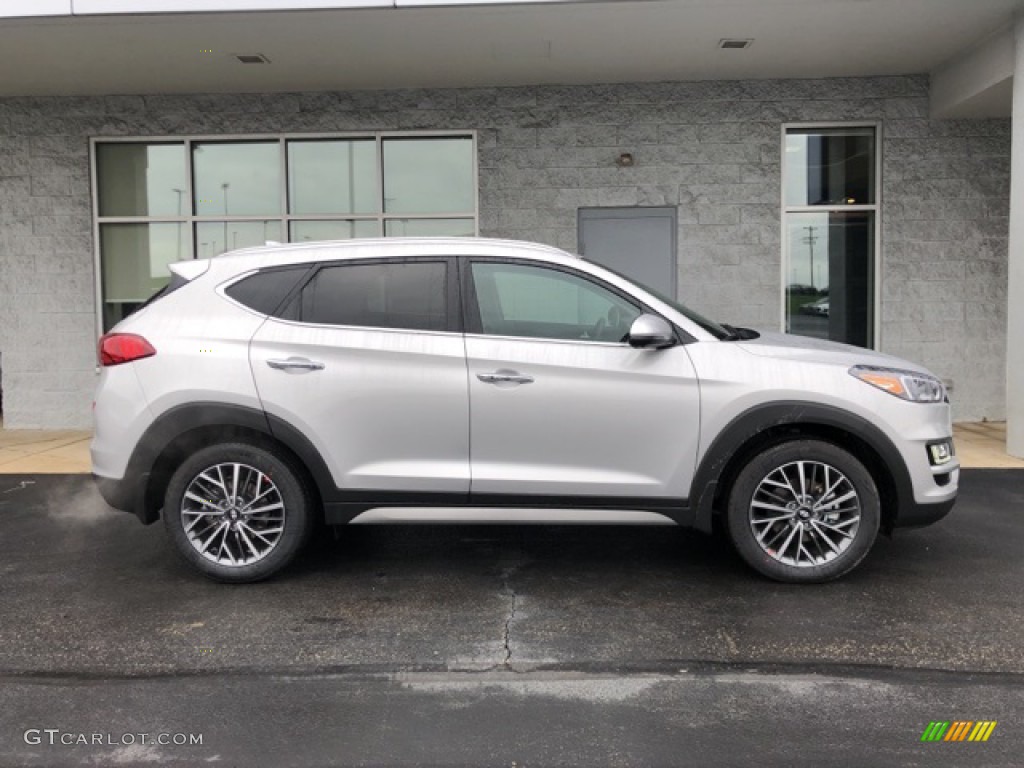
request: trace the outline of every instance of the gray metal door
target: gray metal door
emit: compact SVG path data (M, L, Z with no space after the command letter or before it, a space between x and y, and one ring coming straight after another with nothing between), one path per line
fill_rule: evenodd
M677 232L677 215L675 207L631 207L627 208L580 208L578 214L578 239L580 252L586 259L610 268L673 299L677 296L676 252Z

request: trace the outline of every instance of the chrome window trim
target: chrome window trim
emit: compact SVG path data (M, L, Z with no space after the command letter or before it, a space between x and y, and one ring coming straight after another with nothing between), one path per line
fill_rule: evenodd
M631 348L627 342L616 342L582 339L559 339L543 337L527 337L492 334L467 333L463 335L468 339L473 339L490 340L497 339L521 342L529 342L563 344L573 344L571 345L582 344L592 346L623 348Z
M427 330L372 326L366 325L337 325L296 321L268 315L260 315L270 321L308 329L323 329L359 332L363 331L440 336L455 336L460 337L465 335L458 331L431 331Z

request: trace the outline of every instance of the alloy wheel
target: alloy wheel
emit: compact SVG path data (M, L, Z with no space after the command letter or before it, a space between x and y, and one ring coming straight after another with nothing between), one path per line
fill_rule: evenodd
M264 559L280 542L285 527L286 511L281 492L268 475L249 465L235 462L215 464L198 473L187 486L181 505L181 523L190 544L203 558L224 566L246 566Z
M761 549L777 562L794 567L814 567L830 562L841 556L853 544L861 519L861 501L857 490L844 474L829 464L818 461L794 461L778 467L767 474L756 487L749 508L749 522L755 538Z

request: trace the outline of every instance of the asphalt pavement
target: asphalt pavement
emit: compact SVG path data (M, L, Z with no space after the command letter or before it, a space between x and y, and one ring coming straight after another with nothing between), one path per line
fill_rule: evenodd
M836 583L809 587L774 584L747 570L722 539L670 528L574 527L350 527L316 542L298 564L268 583L242 586L214 585L191 571L170 548L160 525L143 527L130 516L107 509L86 476L0 476L0 767L53 765L382 766L910 765L1018 766L1024 763L1024 470L965 470L960 500L950 517L934 526L881 539L858 570ZM985 743L920 742L929 721L998 721Z

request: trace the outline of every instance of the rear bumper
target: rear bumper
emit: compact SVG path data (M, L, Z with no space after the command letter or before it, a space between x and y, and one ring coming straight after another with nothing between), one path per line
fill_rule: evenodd
M94 473L93 478L100 494L108 505L116 509L134 514L144 524L152 523L156 518L145 511L144 494L149 475L148 473L137 476L130 480L127 478L117 479L101 476Z

